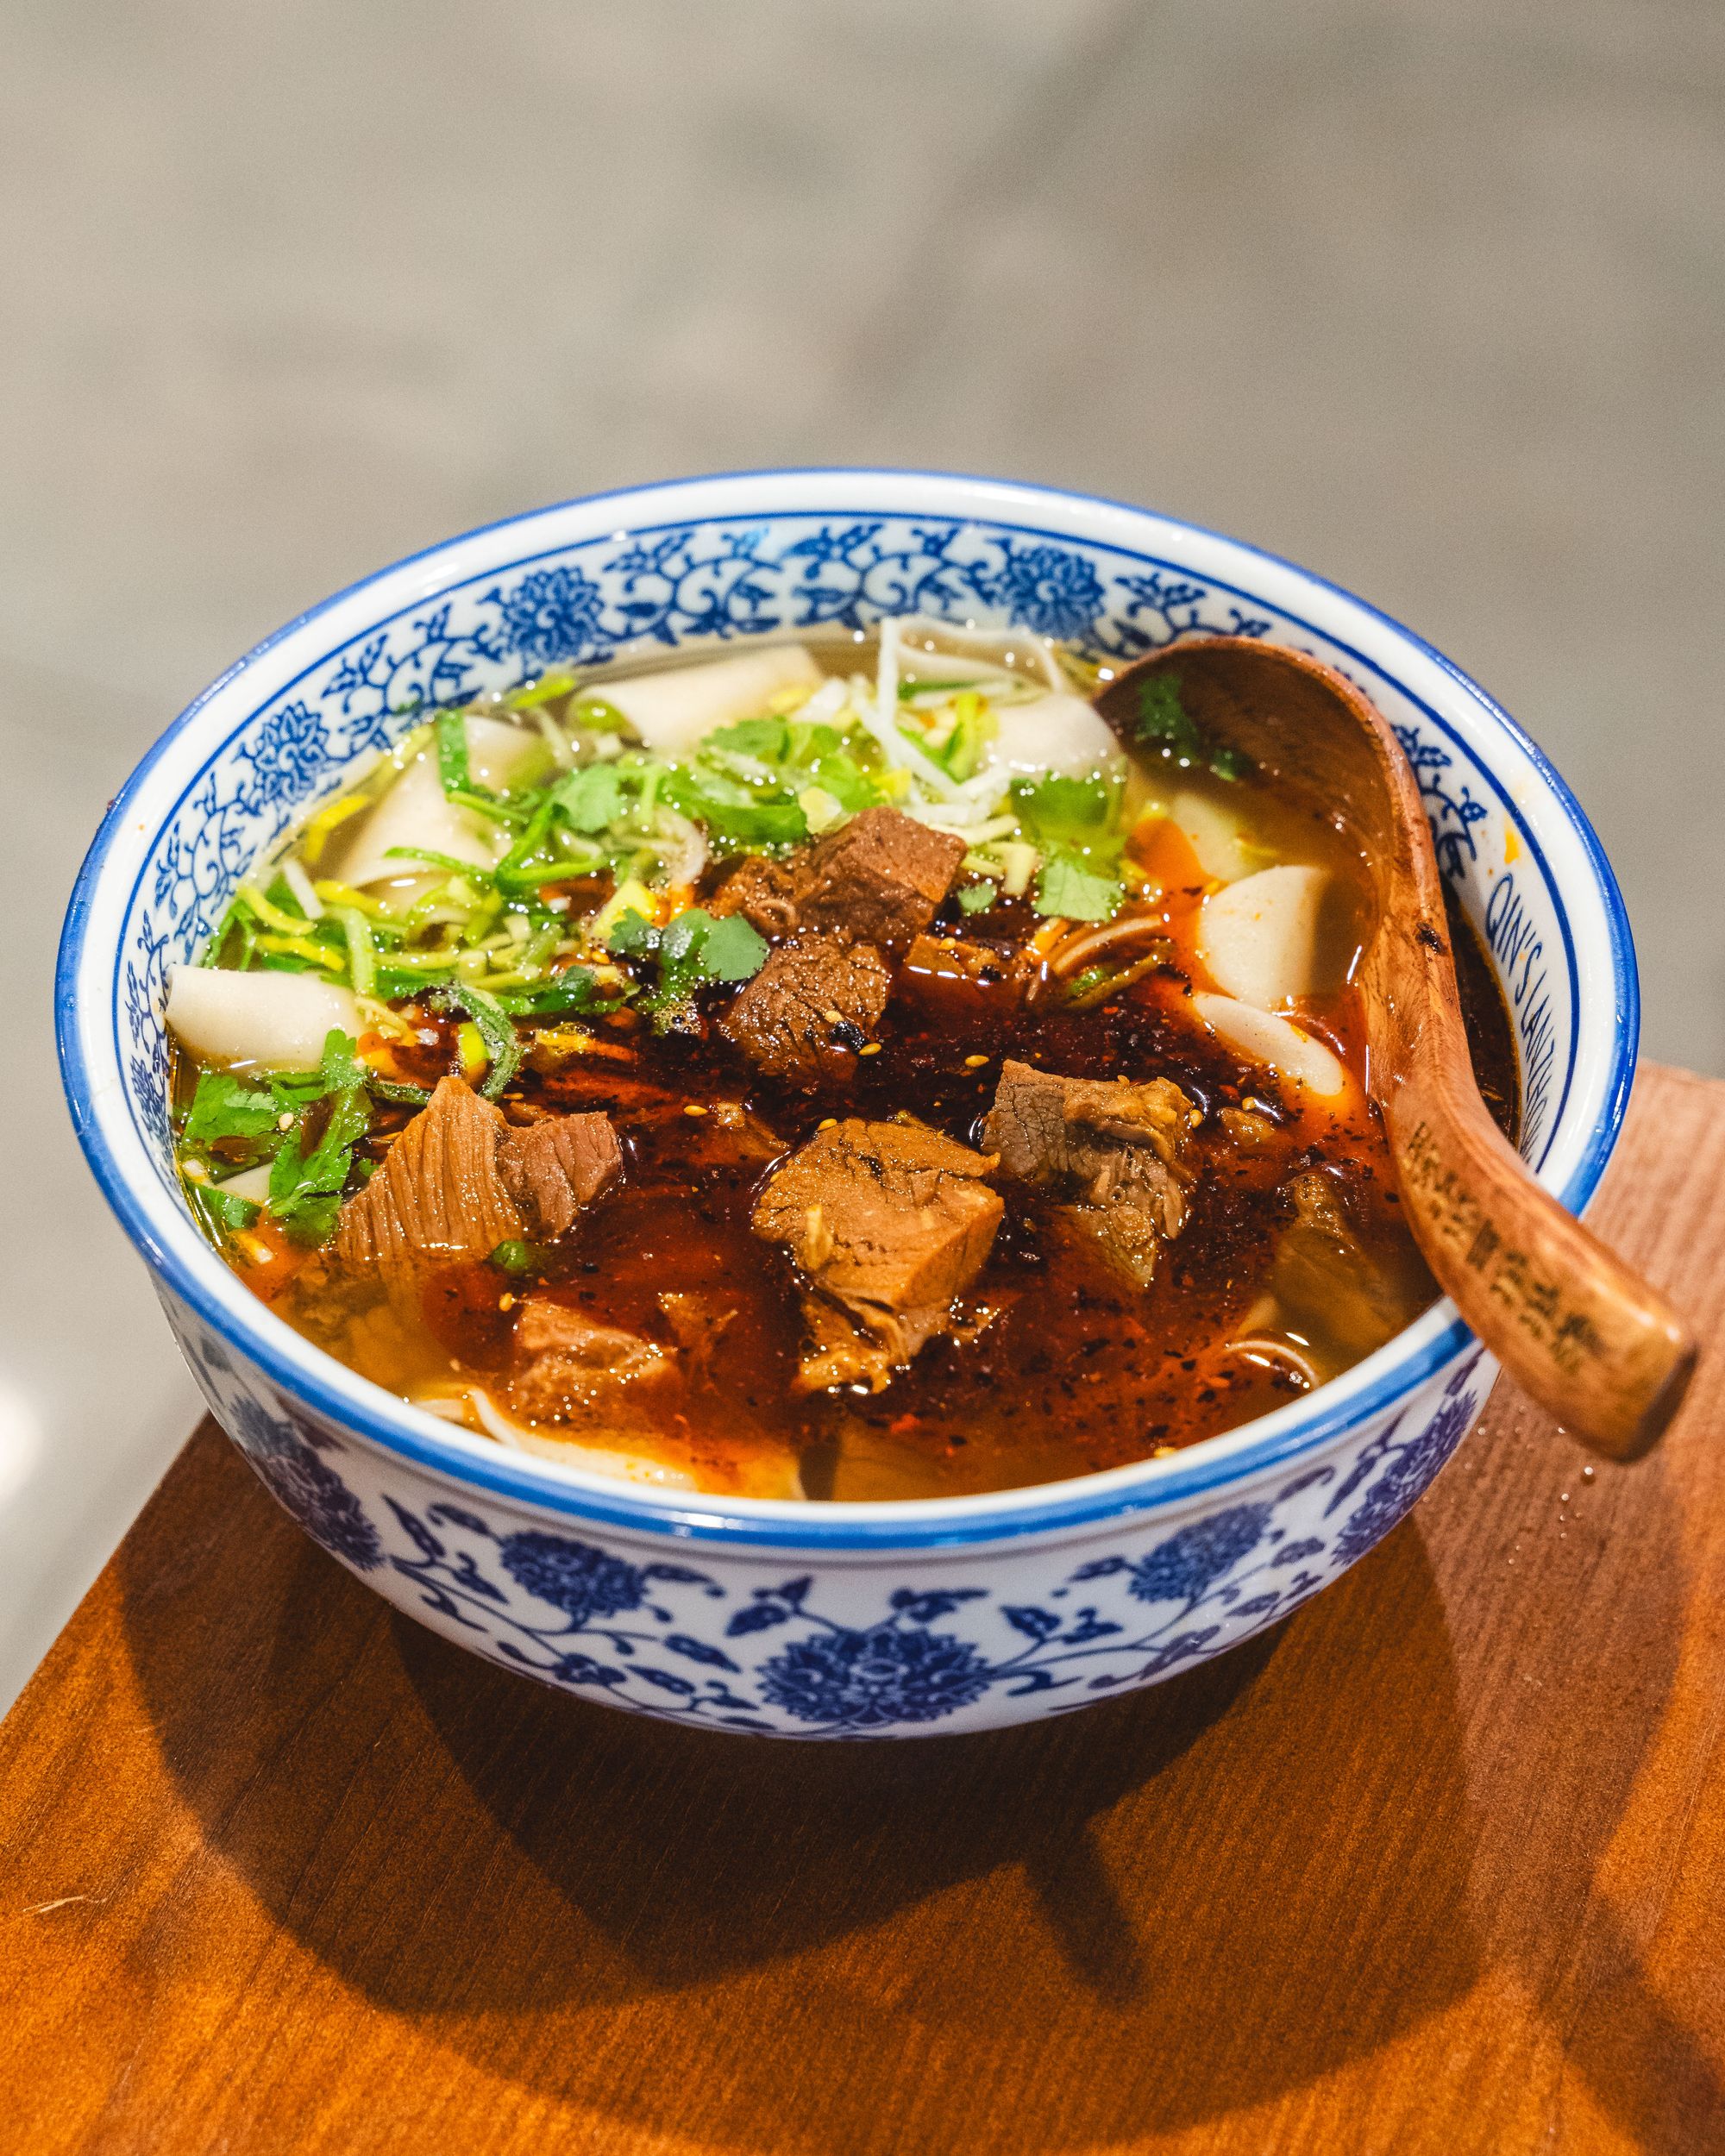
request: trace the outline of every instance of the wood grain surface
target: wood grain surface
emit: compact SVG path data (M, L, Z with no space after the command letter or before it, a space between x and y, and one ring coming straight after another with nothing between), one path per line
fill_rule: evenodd
M1694 2156L1725 2144L1725 1087L1648 1068L1596 1223L1683 1305L1707 1345L1694 1395L1659 1452L1633 1468L1595 1467L1507 1390L1415 1514L1337 1585L1263 1640L1141 1695L1019 1733L866 1747L780 1746L642 1722L540 1689L464 1656L390 1611L292 1529L210 1426L200 1429L0 1733L0 2148L31 2154L411 2149L994 2156L1101 2149L1407 2156L1634 2150Z

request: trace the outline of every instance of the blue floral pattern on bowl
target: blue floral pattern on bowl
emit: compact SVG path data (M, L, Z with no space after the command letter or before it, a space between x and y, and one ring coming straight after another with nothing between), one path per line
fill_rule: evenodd
M166 1101L154 1044L167 966L193 957L210 935L248 864L319 796L345 784L355 760L388 746L429 706L514 685L557 662L604 666L656 645L834 627L859 628L888 612L913 611L1057 636L1098 659L1126 661L1191 633L1275 634L1286 624L1172 568L985 530L972 523L788 519L690 526L572 549L578 558L530 567L501 580L481 575L460 594L405 611L386 628L356 637L312 670L317 688L275 701L188 799L160 848L124 982L129 1027L149 1044L130 1059L133 1095L167 1166ZM1477 855L1475 828L1488 812L1452 749L1418 723L1397 722L1428 805L1442 865L1458 884ZM1546 1132L1545 1089L1530 1084L1526 1144L1535 1148ZM1543 968L1529 998L1529 1015L1546 1012L1555 989Z
M626 1554L595 1539L518 1525L464 1495L459 1504L387 1474L367 1478L366 1498L342 1476L362 1463L285 1397L267 1405L216 1338L180 1311L175 1330L210 1406L271 1493L321 1546L365 1577L387 1566L407 1608L471 1650L540 1681L647 1714L757 1733L856 1739L991 1722L990 1694L1057 1713L1211 1658L1283 1618L1389 1532L1428 1486L1473 1420L1490 1377L1477 1349L1447 1380L1432 1412L1413 1427L1404 1412L1341 1463L1328 1462L1172 1530L1140 1528L1076 1564L1057 1556L1037 1600L1022 1601L964 1580L962 1558L906 1569L883 1564L860 1602L831 1615L815 1571L760 1577L761 1562L694 1564Z
M932 1507L771 1507L599 1483L448 1431L354 1379L280 1328L227 1272L185 1216L168 1156L162 1005L167 968L195 956L252 860L435 704L499 688L561 661L602 666L695 641L864 625L893 611L1068 638L1106 666L1206 631L1263 636L1316 653L1357 679L1393 724L1419 777L1446 877L1485 938L1509 1000L1522 1067L1525 1153L1583 1203L1609 1153L1634 1062L1635 982L1619 901L1590 831L1556 779L1477 692L1396 626L1284 563L1144 513L1032 490L914 474L810 473L688 483L543 512L454 542L343 594L270 641L192 708L129 785L94 847L69 917L57 997L69 1096L96 1173L153 1269L168 1315L212 1409L271 1493L325 1551L401 1609L497 1665L608 1705L711 1727L823 1740L950 1733L1058 1713L1176 1674L1276 1624L1365 1553L1415 1503L1475 1420L1495 1373L1461 1326L1438 1311L1341 1384L1191 1454L1048 1489ZM1583 1002L1584 962L1607 992Z

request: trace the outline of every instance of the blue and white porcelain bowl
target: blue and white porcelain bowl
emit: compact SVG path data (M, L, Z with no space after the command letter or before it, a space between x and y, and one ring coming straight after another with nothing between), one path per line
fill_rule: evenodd
M1236 542L1128 506L1013 484L907 472L833 470L710 478L600 496L511 519L423 553L326 601L256 648L176 720L135 773L97 834L69 910L56 983L60 1046L73 1118L96 1175L153 1273L170 1322L214 1413L277 1499L328 1551L399 1608L478 1655L593 1700L703 1727L806 1739L956 1733L1060 1713L1157 1680L1250 1639L1337 1577L1403 1516L1468 1432L1496 1371L1446 1301L1333 1384L1188 1452L1055 1485L937 1501L810 1505L651 1492L504 1450L421 1413L319 1353L251 1296L200 1235L181 1200L170 1158L162 1009L166 968L197 954L253 857L409 724L412 707L513 684L557 660L598 663L682 643L919 612L1053 635L1118 660L1206 630L1258 635L1314 653L1352 675L1393 722L1420 775L1444 873L1485 939L1513 1012L1526 1112L1521 1150L1542 1182L1578 1211L1593 1194L1615 1138L1632 1079L1638 1024L1634 956L1622 905L1597 841L1563 782L1501 709L1439 654L1384 616L1317 577Z

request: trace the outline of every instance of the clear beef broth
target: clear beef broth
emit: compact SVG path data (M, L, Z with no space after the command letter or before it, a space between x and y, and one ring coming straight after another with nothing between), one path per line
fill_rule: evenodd
M651 1450L710 1489L780 1489L762 1463L778 1463L812 1500L929 1498L1056 1481L1192 1445L1275 1408L1356 1360L1433 1301L1437 1292L1403 1225L1379 1121L1356 1086L1339 1116L1226 1048L1194 1014L1195 924L1208 879L1189 837L1169 821L1132 822L1142 799L1166 793L1169 774L1152 756L1128 777L1126 864L1159 886L1155 960L1082 1003L1061 987L1029 999L1004 987L1045 919L1028 892L968 912L949 894L928 932L993 955L966 974L899 962L872 1052L798 1083L761 1075L714 1028L734 989L704 987L689 1021L663 1033L629 1009L593 1025L607 1051L522 1069L499 1101L510 1119L603 1111L623 1141L623 1179L513 1278L483 1260L436 1268L406 1313L316 1251L272 1292L279 1315L364 1375L406 1396L503 1381L523 1299L531 1294L663 1348L671 1374L655 1391ZM933 1338L881 1388L794 1389L806 1337L797 1274L785 1250L756 1238L750 1211L772 1167L832 1119L909 1118L975 1149L1007 1060L1084 1080L1170 1078L1191 1101L1189 1216L1146 1288L1126 1283L1063 1232L1043 1192L1001 1180L1005 1213L987 1262L963 1294L960 1332ZM1264 860L1319 863L1332 878L1324 927L1339 979L1365 904L1360 867L1344 835L1252 782L1182 768L1181 788L1216 805ZM1481 1081L1506 1128L1515 1120L1515 1058L1506 1014L1485 958L1457 917L1460 981ZM393 1052L398 1075L429 1087L459 1060L458 1015L409 1003L421 1038ZM1360 1078L1364 1037L1354 990L1345 986L1302 1005L1300 1019ZM692 1352L669 1315L680 1298L725 1315ZM360 1151L380 1161L414 1109L384 1103ZM847 638L813 649L835 676L873 665L873 646ZM580 1445L579 1418L537 1427L535 1450ZM612 886L604 875L569 887L578 908L599 906ZM695 896L704 902L732 864L716 849Z

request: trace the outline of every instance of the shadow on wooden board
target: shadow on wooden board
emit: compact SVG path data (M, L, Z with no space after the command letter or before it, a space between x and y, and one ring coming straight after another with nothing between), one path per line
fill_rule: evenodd
M1008 2156L1148 2135L1256 2104L1372 2052L1464 1996L1513 1927L1478 1894L1478 1838L1446 1618L1420 1532L1407 1526L1276 1634L1145 1694L1020 1732L874 1745L784 1745L678 1729L584 1704L495 1670L393 1614L310 1547L230 1532L215 1543L251 1616L243 1715L186 1687L185 1625L212 1601L208 1576L126 1580L129 1640L166 1761L215 1846L281 1923L348 1984L492 2074L646 2132L743 2148L842 2149L888 2115L926 2156ZM1608 2108L1661 2156L1690 2149L1678 2124L1718 2098L1704 2062L1605 1941L1620 1975L1608 2031L1577 2059ZM1626 1796L1653 1715L1631 1746L1616 1739L1556 1858L1497 1852L1524 1919L1551 1896L1583 1894ZM1670 1594L1647 1595L1613 1651L1672 1663ZM1584 1670L1571 1705L1584 1717L1601 1704Z

